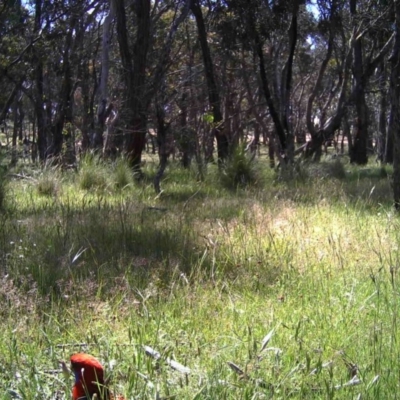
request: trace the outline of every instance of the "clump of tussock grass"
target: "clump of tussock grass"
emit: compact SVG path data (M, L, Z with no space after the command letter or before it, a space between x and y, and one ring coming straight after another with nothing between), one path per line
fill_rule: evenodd
M97 189L102 190L107 187L107 180L108 172L105 165L101 160L99 156L93 153L86 153L80 161L79 166L78 180L80 188L84 190Z
M346 172L346 179L343 180L341 189L344 195L344 199L351 205L370 209L384 209L391 208L393 204L392 190L391 185L391 175L392 167L388 166L380 166L372 162L362 168L353 166L349 166Z
M239 187L244 187L257 184L261 177L258 172L256 162L247 152L244 144L239 144L234 150L229 159L225 162L220 171L220 180L223 186L229 189L235 189Z
M131 168L127 160L123 157L119 157L114 165L113 174L112 178L116 189L121 190L133 184L133 173Z
M310 181L310 175L307 164L308 163L301 160L297 160L293 163L287 163L281 162L280 165L276 171L276 181L292 185L294 183L300 185L304 184Z
M36 190L39 196L50 197L55 197L60 189L61 181L62 178L59 169L56 167L50 167L44 169L41 173L37 179L35 184Z
M332 159L334 160L323 161L319 163L312 163L308 164L308 168L311 178L317 178L330 179L332 178L340 180L344 180L346 177L346 169L344 163L338 158Z

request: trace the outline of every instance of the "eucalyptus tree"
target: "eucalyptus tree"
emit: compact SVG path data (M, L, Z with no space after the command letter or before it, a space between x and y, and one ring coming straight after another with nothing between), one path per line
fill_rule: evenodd
M319 160L321 156L322 146L325 140L333 138L335 132L340 128L345 112L345 108L348 98L348 89L350 78L350 69L352 61L352 45L354 38L355 32L352 32L349 39L347 39L343 23L344 12L343 11L343 2L336 0L330 2L318 1L320 18L319 23L319 34L315 38L319 47L326 49L325 53L322 57L315 81L307 101L306 121L308 130L311 136L311 141L308 146L306 152L306 156ZM319 102L318 110L314 109L315 103L324 91L324 86L327 82L326 75L333 58L336 72L336 77L330 89L325 95L325 99L323 103ZM314 121L317 115L318 122Z
M73 102L74 91L79 83L79 74L83 81L82 69L87 62L87 58L93 57L94 44L83 49L85 38L90 37L90 27L94 26L98 10L101 4L98 0L79 1L75 0L51 4L43 0L34 0L32 5L33 13L33 35L40 35L41 39L32 48L30 55L30 78L32 82L32 94L37 122L39 156L41 160L59 156L63 150L64 139L71 141L74 121Z
M169 56L174 38L179 26L189 13L189 0L154 2L147 0L134 0L128 8L123 0L114 0L117 36L123 72L123 80L125 87L125 93L124 116L127 124L125 146L129 161L134 170L140 171L141 156L144 149L148 118L148 109L160 83L163 79L170 64ZM151 74L151 57L154 53L154 34L157 23L163 14L171 10L174 10L174 17L167 34L164 31L165 40L157 55L157 59L153 58L154 63Z
M252 51L257 61L260 86L269 114L273 122L279 153L287 160L292 160L294 155L294 139L292 125L292 107L293 73L295 62L295 56L299 38L299 26L298 21L300 13L306 13L305 1L296 0L267 2L256 0L247 1L239 0L232 0L227 2L231 11L236 16L237 29L242 41L242 46Z
M394 142L393 163L393 180L394 202L396 209L400 212L400 124L399 120L400 94L400 5L398 1L394 1L395 27L395 37L392 52L389 59L391 71L390 74L390 87L389 91L390 101L390 119L388 128Z
M204 65L204 70L207 84L210 107L212 111L214 129L213 130L217 143L218 160L220 163L225 160L226 160L229 154L229 139L224 128L223 116L222 109L220 92L216 81L216 77L214 71L214 65L208 42L207 32L200 0L191 0L191 10L196 20L198 31L198 36L201 47Z
M355 107L356 115L354 123L354 133L353 144L350 154L350 161L357 164L366 164L368 160L367 147L369 135L368 129L369 125L369 112L366 99L366 93L370 78L391 48L394 35L389 27L391 16L389 4L384 5L384 2L375 2L359 0L350 0L349 5L351 20L351 25L356 33L353 43L353 57L352 72L353 76L352 101ZM381 40L385 35L387 39L383 41Z
M0 84L2 88L0 92L0 124L4 122L15 99L23 88L23 84L26 78L26 65L25 60L26 54L39 38L29 36L27 30L27 26L29 22L29 16L27 11L20 1L9 1L3 1L0 7Z

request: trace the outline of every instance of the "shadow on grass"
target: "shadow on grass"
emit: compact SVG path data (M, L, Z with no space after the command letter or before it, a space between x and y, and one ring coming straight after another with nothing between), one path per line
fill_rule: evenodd
M365 167L360 167L352 166L346 170L346 174L341 180L342 184L341 188L344 195L344 200L353 206L367 210L375 211L377 207L391 208L393 205L393 194L391 184L392 167L388 167L379 165L369 165Z
M283 174L278 171L274 186L271 195L303 204L312 205L317 204L323 199L331 203L343 204L368 211L376 211L377 207L391 208L393 205L391 181L392 168L387 166L371 165L360 167L345 164L338 160L315 163L304 163L297 167L292 174Z
M166 212L144 210L138 211L135 205L125 203L116 207L98 208L86 208L84 213L72 209L67 213L54 213L48 217L44 214L20 220L11 219L2 221L2 240L4 244L3 253L6 261L3 266L4 272L12 276L31 275L42 293L50 293L57 292L57 281L64 279L85 279L90 276L105 281L119 275L130 272L140 275L143 282L151 277L152 270L169 267L171 274L174 267L186 273L200 256L196 246L196 236L189 223Z
M192 188L181 188L178 190L168 191L164 193L160 196L160 200L164 203L169 204L178 204L182 203L184 206L186 202L192 200L200 201L209 197L209 193L204 190L200 189L194 192Z

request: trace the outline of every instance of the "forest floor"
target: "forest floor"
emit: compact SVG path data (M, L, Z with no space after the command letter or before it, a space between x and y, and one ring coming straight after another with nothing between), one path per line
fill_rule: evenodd
M257 163L251 185L233 189L229 182L231 169L222 178L215 165L203 170L201 180L197 169L184 170L170 163L162 183L163 193L156 195L153 188L155 165L149 160L144 167L145 178L139 183L134 182L124 161L109 166L92 157L86 157L75 171L63 171L51 166L41 170L26 163L7 173L11 179L1 188L6 196L0 218L0 399L69 399L73 381L61 375L59 360L68 361L71 353L83 351L98 357L105 365L113 392L123 394L128 399L385 399L394 398L399 389L400 332L398 324L400 302L399 257L400 220L392 208L391 169L372 164L362 168L351 166L345 160L325 160L317 165L300 164L290 170L271 170L261 161ZM158 361L147 355L145 345L161 353Z

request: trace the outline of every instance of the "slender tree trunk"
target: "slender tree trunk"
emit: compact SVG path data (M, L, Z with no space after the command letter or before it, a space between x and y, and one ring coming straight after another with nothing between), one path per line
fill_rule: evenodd
M181 163L184 168L190 168L191 161L196 149L196 132L188 126L187 119L188 121L188 97L187 93L184 88L184 90L178 105L180 109L179 122L179 130L177 140L182 156Z
M224 127L221 106L220 96L215 77L213 62L208 44L207 34L203 16L199 0L192 0L191 7L192 12L195 17L198 30L198 36L202 51L204 65L208 91L209 101L213 115L214 133L217 143L218 162L220 163L227 159L229 155L229 139L226 134Z
M22 83L25 78L24 78L19 81L19 82L15 84L13 89L9 96L8 97L0 114L0 123L1 125L6 118L10 108L15 98L15 97L20 89Z
M35 47L34 49L34 57L36 64L34 75L35 86L34 95L34 108L37 124L37 142L39 157L39 161L44 161L47 157L47 151L48 147L47 142L47 138L48 128L45 110L44 89L44 79L43 62L40 57L41 56L35 54ZM35 0L35 13L34 28L35 32L40 32L42 21L42 0Z
M109 0L109 12L104 21L103 26L102 48L100 81L98 90L99 94L98 99L97 120L96 129L96 137L103 138L105 123L107 116L108 90L109 62L109 53L111 42L111 32L112 22L115 17L115 13L114 0ZM102 139L100 143L104 143Z
M274 123L276 131L279 141L282 153L286 151L287 143L284 127L277 111L275 107L269 86L269 82L267 76L265 65L264 55L263 51L263 47L257 32L255 32L256 50L258 56L259 64L259 69L261 80L262 89L269 109L270 114Z
M292 103L291 99L292 91L292 85L293 67L294 55L297 42L297 27L299 4L299 0L294 0L293 5L291 22L288 30L289 42L289 54L282 75L284 80L283 89L284 97L281 99L282 103L281 109L283 110L282 123L286 133L287 138L286 147L286 154L290 162L293 162L294 156L294 136L293 127L290 122L292 115Z
M160 183L166 169L171 149L169 145L167 136L169 133L169 125L165 121L165 88L163 84L159 94L158 95L156 101L156 108L157 130L157 135L159 158L159 164L157 172L154 181L154 186L156 193L161 193Z
M381 162L385 162L386 135L387 129L387 118L386 120L387 112L387 94L386 83L387 77L386 70L386 66L384 61L382 61L379 68L379 74L380 72L379 81L380 96L379 115L379 126L378 149L378 158Z
M391 105L390 107L390 111L386 138L385 155L385 162L389 164L393 164L394 150L394 145L393 134L394 130L393 127L396 123L395 119L397 118L397 112Z
M63 75L59 98L59 102L54 123L51 128L52 136L52 145L49 156L54 157L60 156L62 151L64 139L64 126L67 122L68 126L66 130L66 140L71 140L71 126L73 118L72 109L72 82L70 56L70 51L72 46L73 34L75 27L76 18L72 18L70 27L67 33L65 42L63 58Z
M20 127L19 125L20 121L19 115L20 109L20 101L19 97L20 95L18 92L16 96L15 96L12 108L13 122L12 146L11 155L11 165L14 166L17 164L18 158L17 148L18 134Z

